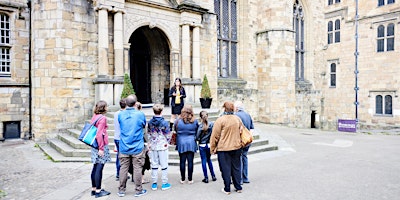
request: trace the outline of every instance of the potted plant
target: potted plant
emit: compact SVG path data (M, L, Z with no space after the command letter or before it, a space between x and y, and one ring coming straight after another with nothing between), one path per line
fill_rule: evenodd
M200 94L200 99L201 107L204 108L210 108L212 100L211 95L210 86L209 88L208 80L206 75L205 74L202 82L202 86Z
M121 99L125 98L132 94L135 94L135 92L129 76L126 72L125 74L124 77L124 84L123 89L121 95Z

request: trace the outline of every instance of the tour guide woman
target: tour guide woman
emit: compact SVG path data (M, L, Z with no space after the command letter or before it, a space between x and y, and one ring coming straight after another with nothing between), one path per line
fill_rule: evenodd
M182 86L182 83L180 78L176 78L174 84L174 86L170 89L169 93L169 97L172 97L171 102L171 110L170 129L172 130L173 123L176 121L174 120L178 118L176 117L181 114L181 111L184 105L184 99L186 96L185 90Z

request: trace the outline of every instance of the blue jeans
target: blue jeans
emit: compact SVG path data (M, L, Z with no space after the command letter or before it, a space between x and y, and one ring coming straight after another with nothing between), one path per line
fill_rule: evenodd
M248 173L248 160L247 156L249 149L251 145L249 145L247 146L242 148L241 165L241 172L242 170L241 177L241 185L244 182L249 182Z
M92 172L91 173L91 177L92 187L94 187L98 190L101 189L102 178L103 172L104 164L99 163L95 163L93 166Z
M119 173L120 169L121 165L120 167L119 155L118 157L119 151L119 140L115 140L114 138L114 142L118 152L117 151L116 158L116 177L119 177Z
M211 176L214 177L215 177L215 174L213 169L213 165L211 159L210 149L207 144L205 147L203 147L199 146L199 149L201 158L203 174L205 178L208 178L207 169L207 163L209 168Z

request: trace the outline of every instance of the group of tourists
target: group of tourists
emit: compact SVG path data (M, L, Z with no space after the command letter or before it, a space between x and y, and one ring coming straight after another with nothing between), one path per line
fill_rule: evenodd
M168 150L173 134L176 134L176 149L179 154L180 164L180 183L193 184L193 164L195 152L200 151L203 174L203 182L216 181L217 179L211 159L211 154L217 154L218 161L224 185L221 191L226 194L230 194L232 183L236 192L242 193L242 183L249 183L247 154L250 145L244 146L240 138L241 130L245 127L250 130L254 129L253 122L249 114L244 111L242 102L225 102L223 106L224 110L223 114L214 122L208 121L208 113L204 110L199 113L200 119L196 119L191 105L184 105L185 91L181 84L181 80L176 77L174 85L170 90L169 95L171 99L171 120L169 124L162 116L163 105L159 104L153 105L154 116L146 123L146 118L144 113L140 111L141 106L134 94L120 101L120 110L114 114L114 123L115 129L114 140L117 152L116 169L116 177L119 183L117 196L125 197L129 168L133 166L132 179L135 185L135 198L146 194L147 190L141 186L146 182L143 178L147 154L150 162L151 176L151 190L159 189L158 176L159 169L161 173L161 190L169 190L172 186L168 181ZM102 176L104 164L111 160L109 150L106 117L102 117L107 111L107 103L103 101L98 101L95 106L92 122L100 118L95 125L98 129L96 137L99 147L91 149L91 158L93 165L91 176L92 184L91 195L97 198L111 193L101 188Z

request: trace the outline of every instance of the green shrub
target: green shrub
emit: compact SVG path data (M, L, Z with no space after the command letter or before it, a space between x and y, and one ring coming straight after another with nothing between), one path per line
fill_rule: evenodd
M211 98L211 93L208 81L206 74L205 74L202 82L202 86L200 96L202 98Z
M133 86L131 82L131 80L128 74L126 73L125 72L124 79L124 84L123 89L121 95L121 99L123 99L127 97L132 94L135 94L135 92L133 88Z

